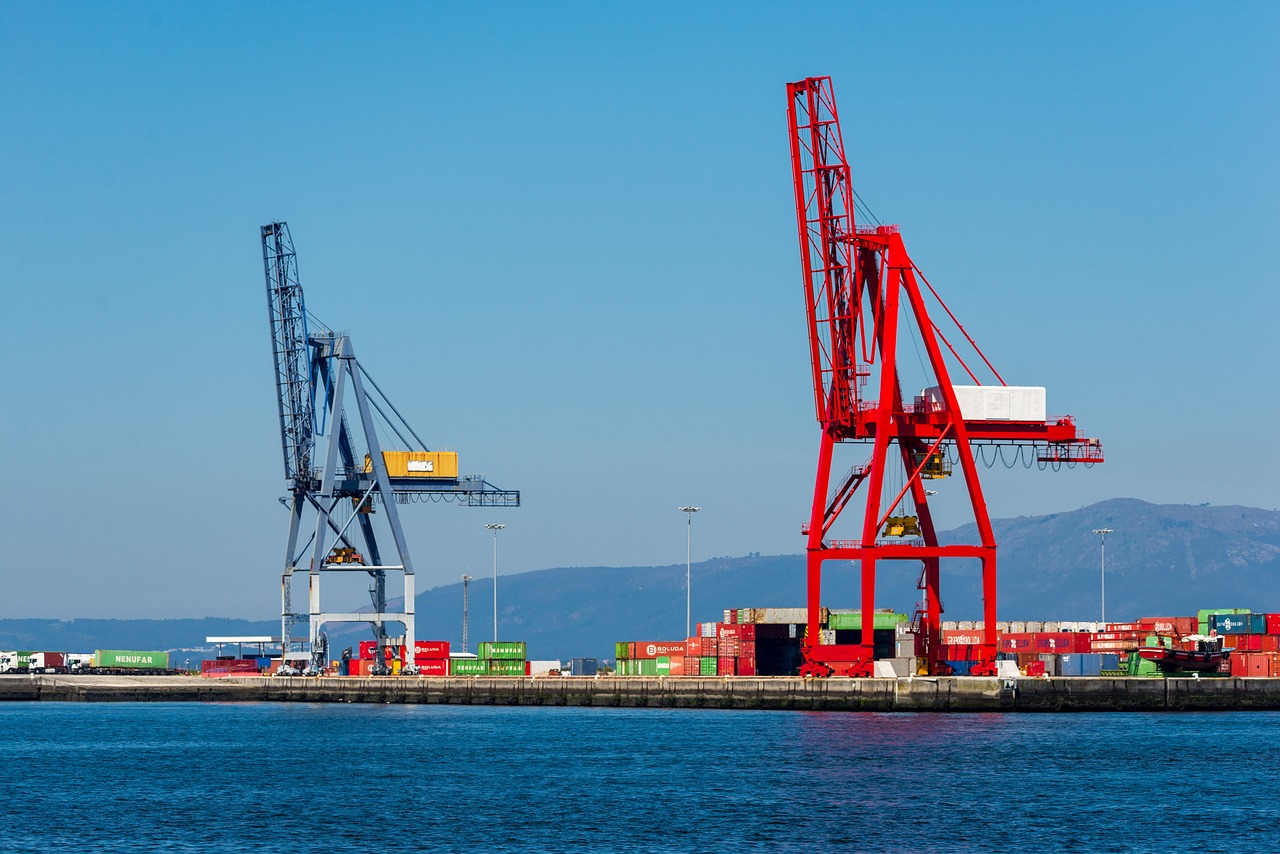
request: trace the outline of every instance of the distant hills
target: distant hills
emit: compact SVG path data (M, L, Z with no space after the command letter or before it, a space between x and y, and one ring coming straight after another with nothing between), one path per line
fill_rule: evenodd
M1280 512L1235 506L1156 505L1133 499L1117 499L1058 514L993 521L1000 549L998 614L1009 620L1098 620L1101 596L1100 541L1093 528L1112 528L1106 542L1106 603L1108 620L1117 621L1146 616L1190 614L1205 607L1244 607L1280 613ZM685 632L685 565L652 567L586 567L549 569L498 578L500 638L528 641L530 658L613 657L613 641L680 638ZM200 647L206 635L278 634L279 622L207 618L203 620L0 620L0 649L26 648L86 651L98 648L173 649ZM716 620L727 607L802 607L805 597L804 555L752 556L704 560L692 565L692 622ZM462 584L456 583L424 591L416 598L419 637L461 642ZM943 564L942 596L949 620L981 618L980 568L977 560ZM918 563L882 563L878 574L877 605L910 612L917 598ZM823 604L833 607L858 607L857 569L830 561L824 573ZM493 637L491 580L477 579L470 584L470 645ZM329 633L334 653L369 636L367 626L331 626ZM943 533L944 542L975 541L973 525Z

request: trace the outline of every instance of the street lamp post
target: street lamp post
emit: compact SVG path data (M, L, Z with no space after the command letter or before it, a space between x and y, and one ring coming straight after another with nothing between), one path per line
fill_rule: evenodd
M505 524L497 523L486 524L485 528L493 531L493 611L494 633L494 643L498 643L498 618L497 595L497 536L498 532L506 527Z
M1105 535L1111 533L1115 532L1111 529L1103 527L1098 529L1092 529L1094 534L1100 535L1101 539L1101 620L1104 625L1103 630L1105 629Z
M472 579L472 576L468 574L463 574L461 578L463 586L463 615L462 638L462 653L468 652L468 593L469 583Z
M682 506L677 509L687 514L688 523L687 544L687 567L686 590L687 594L686 623L686 638L691 634L691 525L693 513L697 512L702 508L695 506Z

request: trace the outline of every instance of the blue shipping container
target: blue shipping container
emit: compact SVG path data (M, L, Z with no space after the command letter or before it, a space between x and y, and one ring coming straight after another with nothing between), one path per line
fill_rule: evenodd
M1266 614L1252 614L1248 616L1249 623L1248 634L1266 634Z
M1219 634L1248 634L1252 615L1216 614L1210 616L1210 630L1215 631Z
M954 671L953 675L962 676L968 676L975 662L968 661L949 660L945 662Z
M596 675L598 666L598 660L593 658L573 658L570 663L570 676L592 676Z

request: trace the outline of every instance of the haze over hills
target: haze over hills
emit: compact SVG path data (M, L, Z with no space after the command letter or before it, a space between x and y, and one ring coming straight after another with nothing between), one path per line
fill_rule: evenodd
M1113 528L1106 542L1106 603L1108 620L1121 621L1144 616L1191 614L1205 607L1243 607L1280 613L1280 512L1235 506L1156 505L1133 499L1113 499L1070 512L993 521L1000 549L998 614L1002 620L1097 620L1101 612L1101 552L1095 528ZM500 639L528 641L530 658L612 657L614 641L683 638L685 630L685 565L650 567L585 567L548 569L498 578ZM205 635L278 634L278 621L207 620L0 620L0 648L39 648L87 651L96 648L188 648L202 646ZM727 607L802 607L805 597L804 555L752 555L701 560L692 566L692 622L716 620ZM416 598L419 637L461 642L462 584L458 583L426 590ZM950 621L981 618L980 568L977 560L943 563L942 596ZM918 563L882 563L877 580L877 605L910 613L917 599ZM492 579L476 578L469 588L469 641L493 639ZM823 603L831 608L858 606L857 569L831 562L824 573ZM369 636L367 626L333 626L328 633L335 654ZM975 541L973 525L943 533L943 542Z

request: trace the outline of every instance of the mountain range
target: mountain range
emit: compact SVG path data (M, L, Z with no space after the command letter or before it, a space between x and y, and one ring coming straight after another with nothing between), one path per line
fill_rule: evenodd
M1106 527L1105 613L1109 621L1127 621L1143 616L1189 615L1207 607L1241 607L1280 613L1280 512L1237 506L1157 505L1134 499L1112 499L1073 511L992 521L999 548L999 617L1003 620L1099 620L1103 602L1102 539L1092 531ZM612 658L614 641L680 639L686 631L686 566L552 568L498 578L499 639L527 641L530 659ZM103 648L187 650L192 659L209 656L199 651L206 635L278 634L280 622L210 618L199 620L0 620L0 649L48 649L82 651ZM692 564L691 623L719 620L726 608L799 607L805 604L805 560L803 555L717 557ZM447 640L461 648L463 591L461 582L429 589L416 596L417 637ZM943 561L941 588L946 620L981 619L980 563L969 561ZM910 613L920 593L915 589L919 563L883 562L877 574L877 606ZM823 575L823 605L852 608L859 606L858 569L847 562L827 562ZM478 641L494 639L490 579L475 579L469 587L469 640L472 651ZM330 626L331 656L371 635L366 625ZM977 541L971 524L939 535L947 543Z

